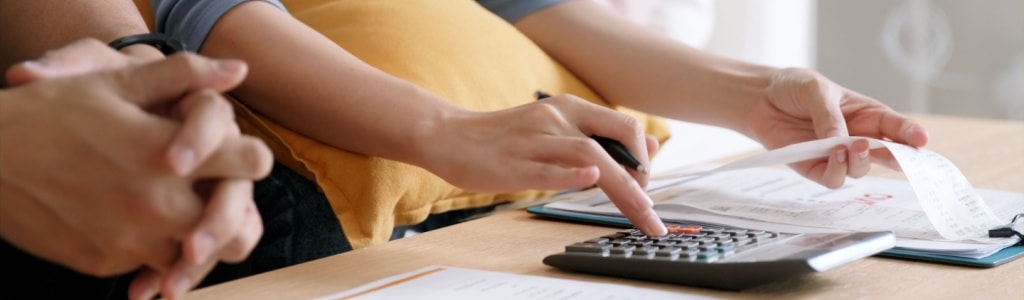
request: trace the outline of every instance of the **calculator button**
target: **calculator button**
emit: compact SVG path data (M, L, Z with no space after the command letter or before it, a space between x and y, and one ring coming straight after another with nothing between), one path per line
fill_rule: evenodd
M647 256L654 255L659 249L660 248L650 246L646 246L644 247L637 247L633 252L634 256L640 255L641 256Z
M638 248L640 247L644 247L649 246L653 244L651 241L644 240L642 241L637 241L631 242L628 244Z
M715 228L705 228L700 231L700 232L705 234L712 235L720 234L722 231L721 229Z
M673 247L666 247L668 248L663 248L656 251L656 256L659 257L673 258L678 257L682 250L681 248Z
M632 252L636 247L629 245L622 245L624 246L620 246L612 247L610 250L610 254L627 255L632 253Z
M585 243L576 243L571 245L566 246L566 252L575 253L604 253L613 247L607 244Z
M627 245L626 244L630 243L630 240L624 239L616 239L611 241L608 243L615 246Z
M684 226L674 225L669 225L665 228L671 233L679 233L688 234L699 233L702 229L702 227L697 225L688 225Z
M698 247L700 243L690 241L679 243L678 243L673 246L684 249L696 249L697 245Z
M696 258L699 260L712 261L716 260L719 256L719 253L716 251L712 252L700 252L696 254Z
M664 240L666 241L660 241L653 244L654 246L662 248L671 246L677 244L677 242L669 240Z
M689 237L681 236L682 237L678 237L670 238L669 241L672 241L677 243L691 240L693 238Z

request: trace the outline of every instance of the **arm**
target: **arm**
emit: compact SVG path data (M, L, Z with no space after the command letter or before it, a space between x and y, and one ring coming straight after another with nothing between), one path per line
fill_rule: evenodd
M771 81L767 78L773 69L722 57L690 47L642 27L590 1L567 1L526 16L515 23L516 27L539 45L548 53L580 77L610 102L644 111L655 112L670 118L726 127L745 133L746 129L739 121L754 102L749 100L763 98Z
M0 70L5 69L18 62L43 56L46 51L58 48L84 38L95 38L106 43L123 36L150 32L132 1L85 1L39 0L26 1L14 0L1 0L0 5L0 18L5 26L0 26L0 53ZM148 46L133 46L125 49L125 53L141 57L154 58L162 57L162 54Z
M455 105L408 82L385 73L365 63L320 34L267 3L255 1L244 3L227 12L213 28L200 50L205 56L241 58L251 65L250 77L233 93L255 110L284 126L334 147L405 162L421 166L457 186L472 191L503 192L527 189L574 189L598 184L608 192L627 216L648 233L664 232L664 228L651 209L651 202L641 187L647 178L638 172L626 173L589 135L594 134L622 141L646 166L649 144L637 121L625 115L571 96L561 96L505 110L490 112L474 112ZM296 45L292 47L269 47L265 45Z
M442 126L444 119L467 111L406 81L388 74L367 64L284 12L266 3L255 1L241 4L225 14L213 28L199 52L212 57L230 57L243 59L249 63L251 70L249 78L232 93L254 109L287 127L338 148L417 164L426 163L420 155L430 142L427 137ZM295 45L290 47L263 47L267 45ZM282 63L281 57L289 58Z
M778 69L724 58L692 48L640 27L589 1L568 1L529 15L514 23L520 30L611 102L676 119L722 126L742 133L771 149L803 141L841 135L853 135L889 139L918 147L927 143L927 133L922 125L895 112L880 102L841 87L814 71L803 69ZM833 150L829 158L794 164L794 169L811 179L831 188L841 186L846 176L859 177L867 173L872 160L894 167L895 162L887 152L869 153L866 142L861 141L848 147L840 146Z

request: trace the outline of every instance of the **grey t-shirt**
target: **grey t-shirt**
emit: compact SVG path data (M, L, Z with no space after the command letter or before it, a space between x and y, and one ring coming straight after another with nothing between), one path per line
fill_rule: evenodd
M188 51L197 51L202 45L214 25L224 14L237 5L248 0L151 0L156 22L156 31L167 34L171 37L184 43ZM512 23L533 12L551 5L565 1L566 0L477 0L477 2L493 13ZM278 0L259 0L272 4L285 11L285 6Z

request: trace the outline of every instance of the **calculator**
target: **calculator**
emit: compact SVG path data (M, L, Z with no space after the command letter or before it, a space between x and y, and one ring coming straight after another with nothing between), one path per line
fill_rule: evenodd
M545 257L543 263L563 270L643 280L728 290L740 290L799 275L825 271L840 265L873 255L893 247L896 239L891 232L809 233L797 234L737 228L713 227L695 225L668 225L669 232L664 236L647 236L636 229L626 229L607 235L567 245L564 252Z

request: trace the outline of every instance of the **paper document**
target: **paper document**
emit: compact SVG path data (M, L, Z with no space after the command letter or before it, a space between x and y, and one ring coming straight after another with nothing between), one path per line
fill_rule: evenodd
M704 297L639 288L623 285L595 283L562 279L442 266L431 266L383 279L346 291L319 298L326 300L357 299L361 300L382 299L437 299L441 300L514 299L552 299L575 300L606 299L626 300L631 299L711 299Z
M885 147L891 151L905 173L907 180L875 178L849 179L843 187L834 190L823 187L786 168L763 168L769 165L779 165L826 156L835 145L853 143L856 137L837 137L798 144L770 151L715 168L692 167L664 175L654 175L648 189L660 217L667 221L701 223L797 233L839 231L893 231L897 237L897 248L976 258L983 257L1015 243L1017 239L987 238L987 230L1007 223L1014 214L1024 211L1024 194L975 189L952 163L935 152L879 140L869 139L873 148ZM604 215L622 216L599 189L555 196L545 208Z
M908 180L925 214L941 237L951 240L960 240L985 237L988 230L1008 221L1001 220L987 207L973 187L954 164L944 157L927 149L919 149L896 143L876 139L860 137L835 137L795 144L731 163L715 169L694 173L686 172L657 177L657 179L666 179L684 177L754 167L792 163L822 157L827 157L830 150L839 145L851 145L854 141L862 139L868 140L872 149L887 148L894 156Z
M871 177L850 180L841 188L833 190L821 186L802 177L790 169L778 168L752 168L741 170L710 174L684 179L656 181L650 184L649 192L659 216L667 222L690 223L747 228L794 233L853 231L893 231L897 236L896 247L902 249L974 258L983 257L1013 244L1017 239L995 238L976 238L960 241L947 241L937 234L917 202L916 195L906 181ZM599 189L556 196L557 200L544 207L551 209L609 216L621 216L620 212ZM1024 194L982 189L978 191L988 205L1009 221L1013 213L1024 210Z

